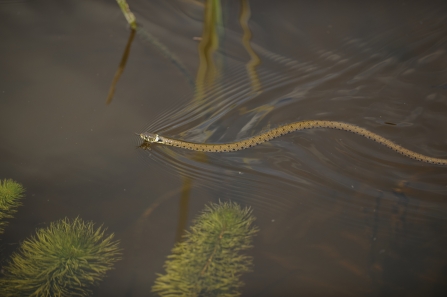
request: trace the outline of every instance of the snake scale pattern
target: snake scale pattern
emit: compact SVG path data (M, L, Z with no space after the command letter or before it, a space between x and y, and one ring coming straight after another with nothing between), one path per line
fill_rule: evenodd
M447 159L443 159L431 157L412 151L394 143L388 139L355 125L336 121L328 121L311 120L307 121L301 121L288 124L272 129L264 133L245 139L236 142L219 144L208 144L188 142L170 138L151 133L145 132L138 135L147 143L155 143L177 147L190 150L205 152L231 152L249 148L260 144L289 133L306 129L325 128L341 130L355 133L372 140L389 148L402 155L412 159L432 164L441 165L447 165Z

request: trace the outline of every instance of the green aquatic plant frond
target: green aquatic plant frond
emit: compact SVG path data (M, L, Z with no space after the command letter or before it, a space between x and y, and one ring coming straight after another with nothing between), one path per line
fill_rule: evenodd
M24 241L17 252L13 254L10 260L4 268L4 277L0 279L0 291L3 296L33 296L37 297L64 296L87 296L91 294L91 286L99 282L120 258L120 252L117 241L113 241L114 234L107 236L102 226L95 230L93 222L85 222L79 217L71 221L66 218L53 223L47 228L37 230L35 236Z
M4 219L12 218L17 209L21 204L19 200L23 197L25 190L22 185L10 179L6 179L4 180L0 180L0 234L4 232L4 227L8 224Z
M250 271L252 264L252 257L240 253L252 246L252 237L259 231L253 224L255 219L249 208L242 209L238 204L230 203L210 204L196 220L190 231L185 234L185 241L178 243L173 249L165 264L166 274L158 276L151 290L162 296L218 296L227 297L240 295L239 290L243 284L240 280L242 273Z

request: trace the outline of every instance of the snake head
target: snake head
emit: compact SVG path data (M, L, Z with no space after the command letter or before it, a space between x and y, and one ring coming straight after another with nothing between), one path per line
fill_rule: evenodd
M161 142L161 139L158 134L151 133L145 132L140 134L139 133L140 138L144 140L146 142L153 143L157 143Z

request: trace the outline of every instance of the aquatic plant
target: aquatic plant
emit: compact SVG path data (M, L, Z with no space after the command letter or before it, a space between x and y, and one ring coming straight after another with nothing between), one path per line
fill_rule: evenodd
M88 296L91 292L91 286L99 282L113 266L120 256L118 241L112 241L114 235L105 236L105 230L101 226L95 230L93 222L84 222L80 217L73 220L65 219L51 223L49 227L37 230L35 236L24 241L17 252L13 254L7 265L3 267L4 277L0 279L0 291L3 296L33 296L37 297L62 296Z
M4 228L8 223L4 219L12 218L17 209L21 204L19 201L23 196L25 190L22 185L10 179L5 179L4 181L0 180L0 234L4 232Z
M130 26L131 30L130 34L125 50L123 54L118 68L114 76L109 92L106 103L109 104L112 102L116 87L121 75L124 71L130 51L131 45L133 41L136 32L140 36L142 40L146 41L153 45L168 59L185 75L190 85L195 88L194 82L186 67L177 56L172 53L169 49L150 33L137 24L135 15L132 13L126 0L116 0L122 12Z
M127 21L133 30L135 30L137 27L136 19L134 15L131 11L126 1L127 0L116 0L122 11Z
M255 219L249 208L242 209L237 203L228 203L210 204L196 220L190 231L185 234L183 242L177 243L165 264L166 274L159 274L151 290L162 296L240 296L239 290L243 283L239 280L242 273L250 271L252 263L252 257L239 253L251 247L252 236L259 230L252 225Z

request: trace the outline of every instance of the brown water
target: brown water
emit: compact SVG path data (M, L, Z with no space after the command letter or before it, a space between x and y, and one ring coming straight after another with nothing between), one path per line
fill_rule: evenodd
M148 296L157 273L163 273L163 262L184 229L209 201L230 200L252 207L260 230L250 254L254 257L254 272L245 275L242 296L444 296L447 292L447 168L416 162L355 134L321 129L291 134L248 150L223 154L201 154L168 147L153 147L150 152L135 148L141 142L133 132L153 131L171 137L200 142L227 142L245 138L279 125L299 120L336 120L364 127L409 149L432 157L447 158L447 5L440 1L391 3L384 1L339 2L317 1L252 1L241 9L240 1L221 1L222 21L204 22L204 4L196 1L134 1L129 3L143 29L136 34L126 66L111 104L105 105L108 92L130 32L115 1L0 1L0 178L13 178L27 187L25 202L2 236L3 255L7 256L37 228L64 217L77 217L103 224L121 241L124 257L95 291L95 296Z

